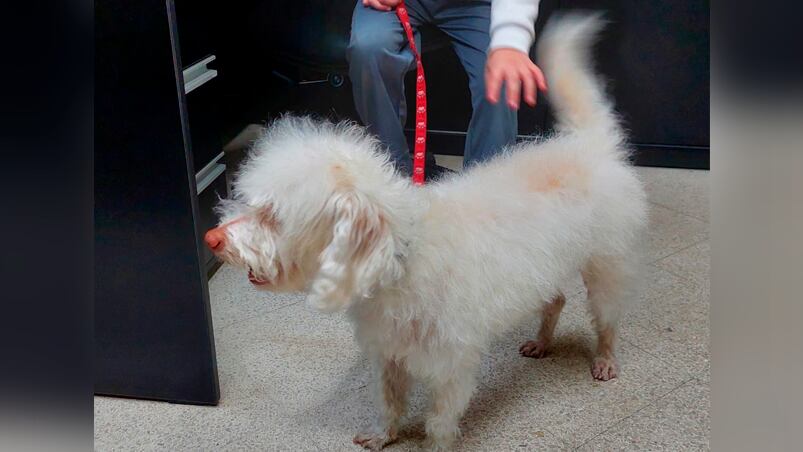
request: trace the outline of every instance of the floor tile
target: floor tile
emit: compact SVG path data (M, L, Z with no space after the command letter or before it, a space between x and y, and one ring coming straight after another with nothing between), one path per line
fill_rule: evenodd
M624 317L626 321L639 321L643 324L652 324L662 328L669 327L708 329L707 324L696 324L692 323L701 314L708 315L709 303L709 284L705 281L701 284L674 274L652 265L647 265L640 276L644 279L639 287L640 297L630 304Z
M532 420L522 415L522 405L511 405L507 412L495 418L487 419L481 417L476 414L468 417L469 424L462 428L465 432L456 450L470 452L482 450L527 451L543 451L568 450L570 446L553 433L533 424ZM522 400L522 404L527 402Z
M209 281L210 302L214 326L216 330L252 317L263 315L282 307L305 300L304 294L292 293L288 294L274 293L256 290L248 280L246 273L227 264L223 264Z
M707 239L706 241L696 244L674 254L655 262L654 265L667 271L695 282L697 285L704 285L709 281L710 265L710 243Z
M642 297L625 316L621 333L622 339L660 359L678 370L692 376L699 376L710 366L709 335L710 330L709 311L709 284L698 285L661 269L651 268L646 275L647 280Z
M675 388L688 377L675 369L670 365L626 342L621 342L617 349L620 371L619 377L607 382L593 381L590 369L596 338L589 318L582 303L570 301L559 323L551 353L545 358L538 360L519 358L522 362L515 361L496 367L504 370L517 365L523 365L536 371L531 373L523 372L513 375L513 381L492 382L494 387L514 392L515 397L528 399L519 410L529 421L555 435L573 448L578 446L590 437L599 433Z
M215 339L218 345L218 365L221 376L221 400L231 399L241 403L248 403L263 396L276 400L283 408L300 410L305 408L316 409L330 398L364 384L368 370L368 364L363 359L353 339L350 325L343 314L329 314L317 312L304 302L289 306L262 317L250 319L219 331Z
M216 407L173 404L162 402L95 397L95 451L177 451L222 450L228 443L249 431L250 423L248 414L242 410L224 406Z
M358 452L360 449L352 445L350 440L339 449L322 446L328 438L324 427L307 422L300 422L296 419L279 410L267 409L250 409L246 432L233 440L226 446L224 450L261 451L289 451L298 452L314 451L327 452L337 450L348 450L352 452Z
M569 314L560 327L554 353L544 360L525 359L517 355L518 346L533 334L536 325L523 327L495 345L484 361L481 384L462 426L469 444L523 444L527 447L566 445L551 429L578 431L579 437L597 432L641 407L679 383L681 375L650 355L626 344L621 352L623 377L608 383L595 382L590 375L590 351L593 344L590 322L584 317ZM372 423L376 413L371 396L369 368L352 339L349 325L342 316L321 314L302 304L287 307L268 316L239 323L219 334L220 341L230 344L231 349L223 348L219 354L223 400L230 404L241 404L257 407L266 400L303 430L315 430L316 443L329 450L343 442L348 443L354 434ZM425 402L424 391L419 389L412 398L407 433L397 446L401 450L418 445ZM580 303L570 300L582 312Z
M710 172L705 170L697 170L666 168L638 167L637 170L645 184L650 201L707 222L709 211L709 192Z
M454 171L461 171L463 164L463 158L464 157L460 156L437 154L435 157L437 165L445 167Z
M649 213L650 221L647 233L647 254L648 262L653 262L659 260L704 240L708 237L708 224L703 221L680 213L671 209L651 203Z
M710 395L709 386L696 381L689 382L655 403L630 417L599 436L592 439L579 450L585 451L642 451L646 450L687 451L709 450L710 418Z

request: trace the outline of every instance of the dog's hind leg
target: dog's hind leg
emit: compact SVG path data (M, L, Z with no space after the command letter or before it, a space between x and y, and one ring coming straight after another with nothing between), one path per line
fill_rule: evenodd
M635 272L632 264L626 258L616 257L604 257L596 256L591 258L582 272L583 279L588 291L589 308L598 337L597 347L592 366L592 374L595 379L606 381L618 376L618 366L615 355L615 350L618 333L618 324L627 301L633 294Z
M406 410L407 395L410 384L410 377L403 365L395 361L385 360L378 366L377 397L380 414L377 425L368 433L362 433L355 436L352 442L371 450L380 450L387 444L396 440L399 428L399 423Z
M427 442L426 449L432 451L445 451L450 450L456 440L460 435L459 422L467 408L476 386L476 380L472 369L454 369L451 376L444 381L430 384L432 391L432 401L431 412L427 417L426 424Z
M526 341L520 348L520 352L523 356L535 358L542 358L545 354L552 340L557 322L566 300L562 293L558 293L550 302L544 304L541 310L541 325L536 340Z

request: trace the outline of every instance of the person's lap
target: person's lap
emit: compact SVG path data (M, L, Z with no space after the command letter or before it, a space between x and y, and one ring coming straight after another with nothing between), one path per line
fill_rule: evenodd
M409 152L403 133L403 123L406 113L404 98L404 74L414 68L414 59L408 47L402 28L394 11L385 12L366 7L358 0L352 22L352 33L349 48L350 71L355 90L355 101L362 119L389 147L394 158L403 169L407 169ZM516 115L504 107L504 101L492 106L485 100L484 68L489 41L490 1L407 0L406 4L416 35L417 46L421 49L420 25L430 24L439 28L451 41L454 49L468 76L473 108L473 112L466 142L465 161L468 165L489 158L516 137ZM395 118L379 117L392 114ZM383 80L374 80L374 76Z

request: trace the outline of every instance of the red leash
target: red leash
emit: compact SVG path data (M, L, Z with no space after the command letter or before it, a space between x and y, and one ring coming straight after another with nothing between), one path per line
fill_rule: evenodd
M408 13L403 0L396 9L396 13L405 31L409 44L411 50L416 60L417 71L416 82L416 119L413 166L413 173L412 177L414 185L423 185L425 176L426 133L427 129L426 92L426 86L423 65L415 44L414 34L409 19Z

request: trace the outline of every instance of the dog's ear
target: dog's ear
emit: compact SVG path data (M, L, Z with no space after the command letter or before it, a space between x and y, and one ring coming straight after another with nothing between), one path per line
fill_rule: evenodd
M309 301L320 310L335 311L347 308L356 297L370 297L373 289L378 285L384 285L400 277L403 269L397 253L397 248L388 219L378 206L365 196L352 190L332 195L327 203L325 213L332 225L331 240L320 255L320 268L310 287Z

